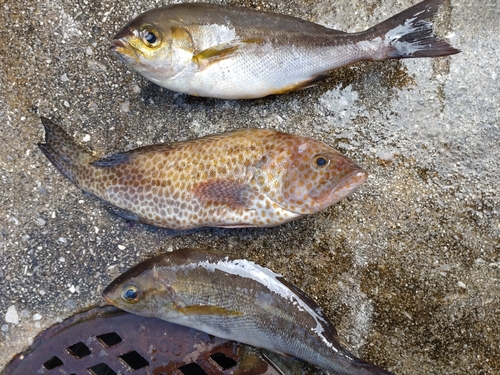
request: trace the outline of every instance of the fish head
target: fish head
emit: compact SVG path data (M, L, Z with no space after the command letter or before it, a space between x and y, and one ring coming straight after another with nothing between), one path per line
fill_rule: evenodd
M125 311L139 315L153 317L161 317L165 318L172 314L175 314L176 294L171 285L172 278L168 271L170 269L164 267L163 261L164 257L154 257L136 265L112 281L104 290L102 294L105 300L109 303Z
M301 214L311 214L324 209L348 196L358 189L367 180L367 172L347 157L322 142L307 137L296 137L291 140L284 140L281 144L285 148L276 156L282 160L277 165L275 160L261 164L258 173L258 180L265 194L286 210Z
M187 30L161 17L163 13L152 10L142 14L127 24L116 34L111 43L111 51L123 62L131 67L139 73L154 82L161 85L166 80L174 78L180 74L191 62L194 52L194 44L190 34Z

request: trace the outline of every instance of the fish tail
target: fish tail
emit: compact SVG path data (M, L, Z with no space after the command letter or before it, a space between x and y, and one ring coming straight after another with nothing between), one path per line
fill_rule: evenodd
M78 179L79 172L88 167L93 158L91 153L79 145L58 125L45 117L40 117L45 130L45 143L38 143L38 146L43 153L62 174L78 186L80 185Z
M445 0L425 0L386 20L366 31L367 34L371 34L373 38L379 37L386 48L382 48L382 54L373 58L376 60L399 58L437 57L455 54L461 52L445 41L434 35L430 19L437 13L440 7Z

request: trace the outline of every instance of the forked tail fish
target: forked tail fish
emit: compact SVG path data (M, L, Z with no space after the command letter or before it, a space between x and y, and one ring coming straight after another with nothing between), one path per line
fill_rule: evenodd
M201 249L183 249L153 257L133 267L117 278L103 291L104 298L110 303L126 311L140 315L159 318L174 323L197 329L221 338L237 341L301 359L335 374L348 375L374 374L387 375L391 373L356 357L340 344L335 328L316 303L302 291L287 281L280 275L245 259L237 259Z
M45 143L38 144L41 150L60 172L81 189L98 197L114 206L114 211L127 219L176 230L204 227L270 227L322 210L354 192L367 179L367 173L347 157L320 141L301 136L263 129L242 129L177 143L152 145L105 157L100 159L76 143L62 128L46 118L41 118L45 129Z
M192 95L229 99L245 99L285 93L314 85L328 74L331 70L365 60L384 60L398 58L436 57L454 54L460 52L433 34L432 23L428 20L436 14L444 0L425 0L363 32L355 33L346 33L290 16L225 5L196 3L173 4L146 11L122 28L113 39L111 49L122 61L153 82L168 89Z

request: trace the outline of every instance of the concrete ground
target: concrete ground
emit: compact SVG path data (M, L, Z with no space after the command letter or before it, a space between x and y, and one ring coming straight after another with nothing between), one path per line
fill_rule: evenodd
M127 21L142 11L161 5L161 1L0 0L0 126L0 369L42 330L88 306L104 304L99 292L119 273L156 252L190 246L203 246L250 259L281 273L316 299L337 326L340 336L355 353L399 374L500 374L500 21L500 4L495 0L446 2L437 21L438 31L463 53L447 58L366 63L338 70L317 87L287 95L248 101L226 101L191 97L163 90L132 72L107 51L111 37ZM53 168L36 146L45 136L38 116L43 115L63 125L75 138L103 155L153 143L182 140L240 127L267 127L318 138L344 152L370 172L369 181L350 198L318 214L273 229L207 230L172 238L166 230L128 222L108 212L99 201L82 193ZM361 31L414 4L416 0L298 0L274 2L235 0L230 3L294 15L346 31Z

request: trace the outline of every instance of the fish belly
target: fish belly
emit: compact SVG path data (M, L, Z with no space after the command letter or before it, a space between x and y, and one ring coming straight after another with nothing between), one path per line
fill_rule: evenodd
M325 77L330 70L363 59L364 53L355 46L349 45L330 46L322 48L317 48L313 51L305 47L292 45L288 46L275 47L267 43L234 55L234 56L203 66L192 63L179 75L174 78L154 82L171 90L204 97L214 97L224 99L230 99L234 98L247 99L256 98L274 94L281 94L312 86Z
M265 197L248 208L231 207L231 204L203 202L185 190L182 195L167 189L156 190L151 188L154 183L145 181L143 185L136 190L122 185L108 186L103 193L99 187L94 194L115 206L137 216L137 221L152 225L171 229L182 230L204 227L240 228L249 227L272 227L292 220L302 215L283 209ZM152 195L146 192L152 190Z

